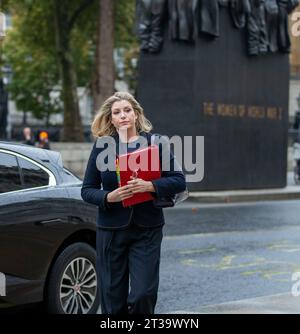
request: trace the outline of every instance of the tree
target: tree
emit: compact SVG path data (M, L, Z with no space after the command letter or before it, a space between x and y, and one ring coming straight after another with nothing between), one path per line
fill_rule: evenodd
M97 32L96 35L96 47L94 73L92 80L92 93L94 104L94 111L96 112L100 107L106 98L113 94L114 90L114 85L116 76L114 62L114 48L124 48L128 50L136 49L137 41L134 35L133 25L134 27L135 0L120 0L116 1L112 0L98 0ZM133 70L131 67L129 71ZM126 70L128 67L127 63Z
M16 103L18 109L23 111L24 115L24 123L26 123L26 113L30 111L37 119L45 119L46 125L49 125L49 120L50 114L61 112L61 105L59 95L53 96L53 88L57 83L59 79L54 52L49 51L45 52L43 44L47 44L51 43L51 36L46 34L47 38L45 42L34 43L35 39L31 40L32 36L28 36L26 30L22 29L23 25L23 20L22 16L14 15L14 28L8 31L8 35L5 44L5 62L8 63L13 70L13 80L8 86L12 98ZM46 21L42 19L38 21L38 31L48 30ZM31 13L32 18L35 14Z
M64 107L64 124L63 141L72 141L79 142L84 140L82 124L80 115L77 91L77 80L73 57L71 49L71 33L75 23L82 12L93 3L93 0L83 0L71 11L69 0L53 0L54 4L54 21L56 41L56 47L62 84L62 88Z
M125 69L128 75L122 78L134 83L131 73L133 69L130 57L137 44L133 31L135 0L107 0L100 18L100 0L53 0L49 1L31 0L6 0L13 19L13 28L9 31L5 48L6 62L11 65L13 74L11 88L11 94L21 109L33 112L34 116L47 119L47 115L57 111L57 108L64 108L64 140L71 140L78 141L82 140L82 128L78 105L77 86L85 86L93 92L93 96L96 100L100 90L94 90L97 81L97 88L101 87L102 100L113 92L115 75L113 59L113 49L118 48L124 48L127 56ZM54 87L59 93L57 97L60 101L49 98ZM108 18L111 26L106 28ZM102 27L102 34L100 39L100 27Z
M95 69L92 84L92 91L94 107L95 111L99 109L105 99L113 93L114 89L114 80L115 80L113 52L114 48L114 0L99 0L98 5L98 9L96 41Z
M15 44L15 50L21 49L19 57L15 57L14 52L7 51L7 61L12 63L14 73L19 71L19 75L13 77L11 89L20 93L12 95L17 99L16 103L24 108L34 108L31 110L36 116L37 102L41 99L40 112L46 107L41 98L36 99L36 103L31 103L40 93L44 92L45 103L47 104L48 89L41 89L46 83L43 77L48 76L54 80L46 81L54 87L60 87L64 113L64 122L63 141L80 141L84 139L77 94L77 72L91 72L83 70L82 62L75 58L83 54L74 48L75 43L73 33L77 38L80 34L77 24L82 14L93 4L94 0L75 0L71 1L65 0L57 1L15 0L8 2L8 8L13 17L13 30L15 34L9 34L8 43ZM81 52L88 42L88 38L81 46ZM79 69L75 67L80 63ZM88 23L88 27L93 26Z

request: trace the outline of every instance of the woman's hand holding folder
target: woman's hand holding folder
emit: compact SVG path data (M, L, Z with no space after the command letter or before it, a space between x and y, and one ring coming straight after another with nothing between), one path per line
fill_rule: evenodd
M124 201L122 200L130 198L136 193L147 192L155 192L154 186L153 185L151 181L146 181L142 179L138 178L135 178L131 177L132 180L127 182L127 185L120 187L109 193L108 193L107 197L107 201L108 203Z
M133 178L131 175L131 180L126 183L131 187L129 188L133 194L137 193L148 192L155 192L155 189L151 181L146 181L140 178Z
M131 190L131 186L127 185L120 187L109 193L108 193L107 197L107 201L108 203L119 202L132 197L133 196L133 192Z

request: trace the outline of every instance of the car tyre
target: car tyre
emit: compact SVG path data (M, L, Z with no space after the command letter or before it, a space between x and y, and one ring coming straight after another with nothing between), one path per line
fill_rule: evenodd
M96 250L86 243L78 242L66 247L58 257L55 262L50 273L46 290L46 295L45 297L47 312L54 314L95 314L99 307L99 293L96 269Z

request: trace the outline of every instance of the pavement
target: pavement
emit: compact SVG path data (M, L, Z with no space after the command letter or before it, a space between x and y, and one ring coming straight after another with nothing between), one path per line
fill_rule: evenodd
M228 302L219 304L202 306L197 309L181 311L176 311L176 313L181 314L185 313L192 314L300 314L300 296L294 296L291 292L266 296L262 296L254 298ZM206 204L207 203L215 204L222 203L247 202L256 201L283 200L300 199L300 185L295 184L293 176L293 172L288 172L287 177L287 186L284 188L276 189L243 190L221 191L213 191L191 192L189 198L185 203L187 205L192 205L193 202Z
M284 294L278 294L269 296L265 296L254 298L235 301L213 305L204 306L199 308L198 310L188 311L178 311L175 313L182 314L248 314L300 314L300 302L299 304L300 297L293 296L291 293L286 293Z
M210 191L190 192L188 200L189 202L212 203L224 203L239 202L260 201L279 200L283 200L300 199L300 185L295 184L293 176L293 172L287 172L287 186L284 188L264 189L246 190L214 191Z

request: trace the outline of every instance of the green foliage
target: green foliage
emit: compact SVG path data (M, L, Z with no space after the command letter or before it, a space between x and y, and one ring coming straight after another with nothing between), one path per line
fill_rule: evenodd
M137 44L137 38L135 34L135 0L116 0L115 3L115 45L117 48L122 47L129 48L133 47L134 48Z
M76 70L78 82L78 85L84 87L84 86L88 87L91 79L91 74L93 69L95 52L96 36L97 14L97 1L94 1L92 5L87 8L78 18L72 30L71 41L71 47Z
M115 3L115 44L116 48L121 48L122 52L121 53L123 57L124 66L123 73L117 73L117 78L126 82L130 90L134 95L136 91L137 77L137 61L139 54L139 45L137 37L135 33L135 0L117 0Z
M57 68L54 50L48 47L53 41L53 36L46 34L49 28L49 21L43 19L43 14L38 7L30 11L31 15L25 16L20 16L16 13L13 14L13 28L8 31L4 46L4 59L6 63L10 65L12 72L12 80L8 87L11 97L16 103L18 109L26 112L30 110L37 119L48 118L50 114L61 111L59 95L54 98L52 92L54 87L58 85L59 75ZM41 18L35 22L36 29L42 33L30 32L30 25L37 17Z
M9 89L12 99L16 102L18 110L25 111L31 111L35 117L40 118L48 117L50 114L62 111L62 106L60 90L59 68L57 60L57 48L55 39L54 18L54 0L4 0L5 8L12 16L13 27L8 31L3 50L5 62L10 65L13 74ZM96 43L96 31L99 0L91 0L91 4L77 17L71 32L71 48L79 86L89 87L93 71ZM125 48L127 57L125 67L125 75L124 80L128 81L130 86L134 88L135 74L135 67L130 58L132 54L136 54L137 46L137 40L134 32L135 0L115 0L115 47L120 48ZM68 16L66 19L70 19L84 0L61 0L60 4L64 7ZM53 90L57 90L57 93L53 99Z

